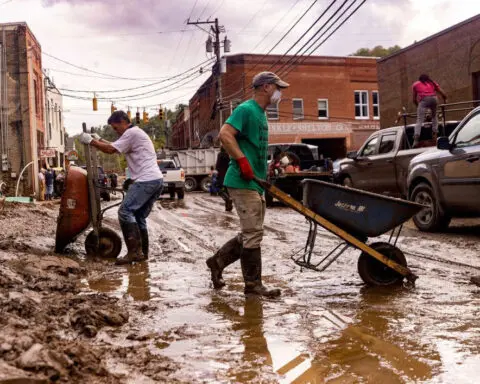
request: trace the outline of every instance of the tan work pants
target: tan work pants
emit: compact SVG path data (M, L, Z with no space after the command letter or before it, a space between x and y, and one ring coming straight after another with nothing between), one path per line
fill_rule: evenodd
M263 226L266 208L265 198L256 191L244 189L227 188L232 199L240 220L241 231L241 235L243 243L243 247L249 249L259 248L263 238Z

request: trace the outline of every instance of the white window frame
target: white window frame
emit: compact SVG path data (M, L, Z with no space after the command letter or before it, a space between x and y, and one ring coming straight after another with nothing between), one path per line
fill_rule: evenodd
M372 94L372 115L374 120L380 120L380 103L379 94L378 90L375 90L371 92ZM377 103L374 103L373 95L376 94L377 96ZM375 106L377 107L378 111L378 116L375 116L375 110L374 110Z
M302 98L292 98L292 106L293 116L293 120L303 120L304 118L304 103ZM296 116L295 113L294 102L296 101L300 101L301 103L301 116Z
M329 118L329 106L328 99L317 99L317 115L318 115L319 107L319 102L322 101L326 102L326 117L322 117L318 116L318 118L320 120L328 120Z
M368 90L354 90L354 109L355 119L358 120L366 120L370 119L369 110L369 94ZM366 106L367 114L366 116L357 116L355 110L357 106L359 106L361 111L363 106ZM355 103L355 99L356 93L360 93L360 104ZM361 95L362 93L366 93L366 104L363 104Z
M276 117L270 117L269 114L269 108L270 108L272 104L268 105L265 112L268 120L271 121L275 121L279 120L280 117L279 112L279 103L277 103L276 106Z

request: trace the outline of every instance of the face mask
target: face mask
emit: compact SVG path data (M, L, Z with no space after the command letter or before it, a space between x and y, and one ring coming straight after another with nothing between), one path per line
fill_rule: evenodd
M272 104L276 104L280 102L282 95L281 91L277 89L274 92L270 98L271 105Z

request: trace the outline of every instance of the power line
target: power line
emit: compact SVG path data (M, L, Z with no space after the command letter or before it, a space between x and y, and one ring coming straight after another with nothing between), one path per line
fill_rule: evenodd
M186 84L181 82L189 80L187 83L190 82L202 76L205 73L195 73L195 72L175 82L168 85L164 88L150 91L133 95L122 96L118 97L106 97L98 98L98 100L139 100L139 99L151 97L171 91L164 89L172 86L180 84L180 86ZM198 75L191 80L190 78L197 74ZM178 89L178 87L171 89ZM155 93L160 92L161 93Z
M225 1L226 0L222 0L220 4L212 13L208 18L208 19L212 18L217 11L224 5Z
M305 56L299 57L300 62L296 65L299 65L305 61L307 57L311 56L315 51L319 48L338 30L364 5L367 0L363 0L337 27L323 40L316 46L310 50L310 52ZM353 4L348 7L346 11L333 23L325 33L340 19L343 15L345 15ZM287 76L293 69L293 63L283 76ZM322 36L320 36L313 44L317 43Z
M258 48L261 43L267 39L270 35L285 18L291 11L301 0L296 0L292 5L282 16L270 31L262 38L252 50L253 53L257 48Z
M104 76L107 76L113 79L128 80L149 80L152 78L132 78L116 76L88 69L89 68L82 67L59 58L44 51L41 53L56 60L64 63L73 67L89 72Z
M316 26L323 17L333 6L336 2L338 0L333 0L330 4L321 14L314 22L300 37L275 63L270 66L270 69L273 69L297 44L299 44L302 39ZM345 0L343 4L338 8L336 12L339 12L344 5L349 1ZM324 28L325 24L313 35L315 36L320 32L322 28ZM300 49L297 53L301 51L305 46L308 42L307 40L307 43L301 48Z
M122 89L102 90L80 90L61 88L57 89L69 92L88 93L106 93L121 92L139 89L145 88L160 84L177 78L184 75L189 72L190 72L203 65L210 63L212 60L209 59L181 73L171 77L162 80L157 82L140 86Z
M268 3L268 0L265 0L262 5L259 9L250 19L244 27L240 30L239 34L241 34L247 27L258 15L265 7Z

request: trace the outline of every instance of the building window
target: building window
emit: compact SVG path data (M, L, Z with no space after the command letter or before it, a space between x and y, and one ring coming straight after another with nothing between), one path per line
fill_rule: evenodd
M52 125L49 121L48 125L49 127L48 133L49 133L48 137L50 141L52 138Z
M326 99L318 99L318 118L321 119L328 119L329 116L328 111L328 100Z
M293 119L296 120L300 120L304 118L303 99L292 99L293 105Z
M355 109L355 118L358 119L368 119L369 117L368 106L369 108L368 101L368 91L355 91L354 93Z
M379 103L379 95L378 91L372 91L372 95L373 113L373 118L377 120L380 118Z
M266 112L268 120L278 120L279 118L279 112L278 103L274 104L270 104L266 109Z

